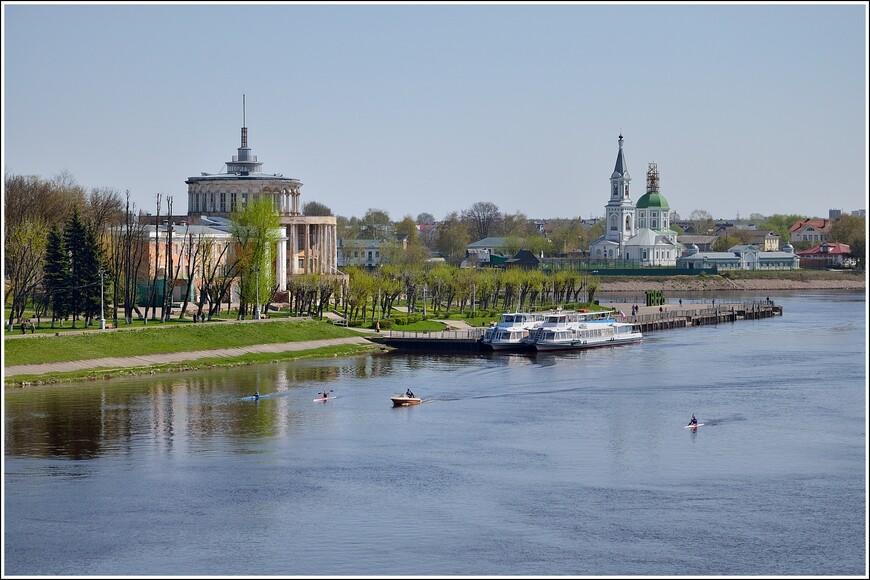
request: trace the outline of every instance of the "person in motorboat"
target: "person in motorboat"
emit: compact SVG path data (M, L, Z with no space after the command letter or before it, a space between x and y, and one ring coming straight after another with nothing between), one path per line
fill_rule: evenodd
M405 396L409 398L415 398L415 397L412 391L408 388L406 391Z
M692 418L689 424L690 426L693 425L697 425L697 420L694 414L693 413Z

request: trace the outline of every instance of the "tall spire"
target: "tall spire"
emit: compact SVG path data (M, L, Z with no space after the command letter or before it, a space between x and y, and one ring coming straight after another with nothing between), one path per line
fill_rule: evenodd
M620 132L618 142L619 148L616 161L614 172L612 177L627 176L627 167L624 156L623 147L624 142L622 132Z
M247 140L246 114L245 96L243 93L243 121L241 131L241 149L248 149Z
M234 155L232 161L227 163L227 172L243 175L260 172L262 164L257 161L257 157L251 154L251 150L248 145L248 136L246 124L246 103L245 96L243 93L243 121L241 131L241 146L238 148L237 155Z

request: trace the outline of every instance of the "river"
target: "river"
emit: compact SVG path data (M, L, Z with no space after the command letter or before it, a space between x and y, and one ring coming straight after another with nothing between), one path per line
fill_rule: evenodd
M864 293L803 293L769 295L785 309L782 317L651 333L638 345L556 354L414 355L395 353L231 368L5 391L4 397L4 575L301 575L619 575L865 575L867 571L867 399L866 302ZM416 407L392 408L388 397L409 387L425 401ZM694 412L704 425L695 431L683 428ZM313 400L324 388L337 397L323 404ZM255 391L273 396L256 401L239 400Z

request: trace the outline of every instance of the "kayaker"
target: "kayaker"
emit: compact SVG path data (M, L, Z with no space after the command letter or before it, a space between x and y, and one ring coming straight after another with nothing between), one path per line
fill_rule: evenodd
M328 397L328 391L323 391L322 396L325 399L329 398Z
M259 399L260 398L260 394L259 394L258 390L256 390L254 396L255 399Z
M689 425L697 425L697 420L694 414L693 414L690 422Z

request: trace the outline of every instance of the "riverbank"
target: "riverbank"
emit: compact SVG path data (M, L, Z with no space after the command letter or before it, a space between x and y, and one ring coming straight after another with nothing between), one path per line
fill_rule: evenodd
M864 273L855 273L847 271L801 271L793 272L742 272L725 275L706 275L658 277L604 277L600 279L599 293L642 293L648 290L661 290L666 293L695 292L735 291L758 292L832 290L866 291L866 277Z
M344 356L369 352L377 347L362 337L359 332L311 319L266 319L249 323L235 322L142 328L130 333L118 330L56 335L32 335L8 337L4 342L4 388L41 384L112 378L116 376L133 375L292 360L303 358Z

